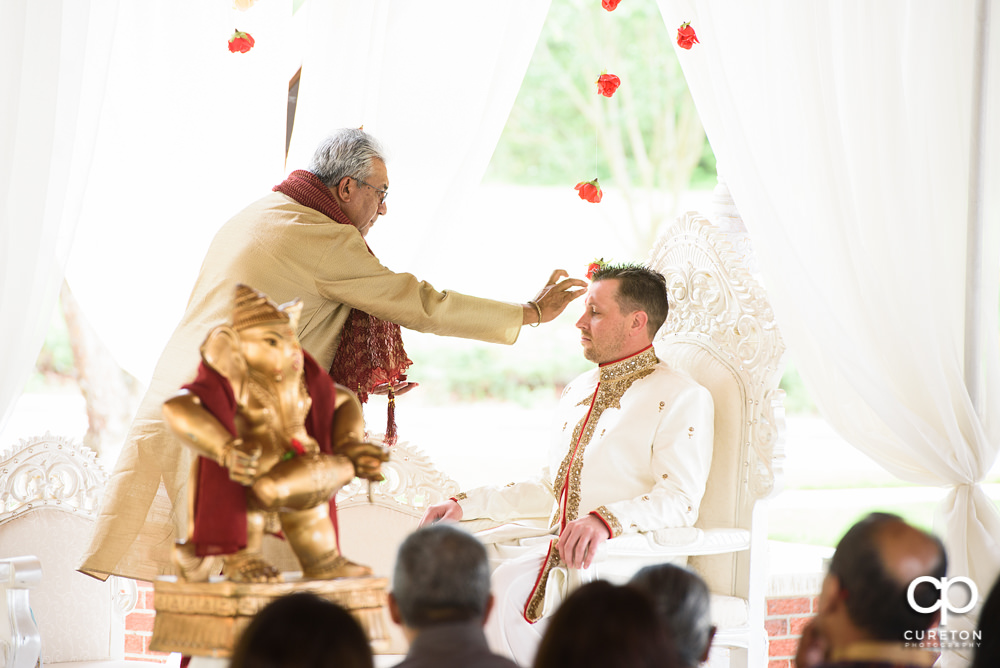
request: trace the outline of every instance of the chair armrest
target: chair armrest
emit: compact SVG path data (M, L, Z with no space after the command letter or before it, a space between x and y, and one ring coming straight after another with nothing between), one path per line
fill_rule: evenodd
M0 597L0 650L6 666L10 668L35 668L39 661L41 646L40 636L29 606L28 590L38 585L41 581L42 573L39 558L31 556L0 559L0 591L7 595Z
M601 547L606 547L606 557L639 557L652 556L672 557L723 554L748 550L750 546L750 530L727 528L703 529L692 528L665 529L647 534L638 534L622 536L608 541ZM599 552L598 559L602 558Z

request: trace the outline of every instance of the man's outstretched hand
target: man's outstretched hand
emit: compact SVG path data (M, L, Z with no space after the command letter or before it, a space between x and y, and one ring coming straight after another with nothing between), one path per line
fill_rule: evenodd
M451 499L428 507L420 521L418 528L444 520L447 521L457 522L461 520L463 515L463 511L460 505L455 501Z
M568 272L560 269L553 272L547 283L539 292L533 300L538 306L538 311L530 304L523 304L523 324L532 325L551 321L563 312L568 304L585 293L588 284L580 279L568 278ZM539 321L539 310L542 316Z

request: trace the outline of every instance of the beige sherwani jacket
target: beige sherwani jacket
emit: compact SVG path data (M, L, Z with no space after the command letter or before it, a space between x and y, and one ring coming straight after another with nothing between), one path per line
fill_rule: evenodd
M339 223L281 193L273 193L248 206L223 226L210 245L184 315L161 356L106 491L92 543L81 569L101 577L109 573L148 581L170 570L170 548L186 526L187 483L193 455L169 434L161 414L162 402L194 378L200 358L199 348L211 328L229 320L236 283L243 283L264 293L279 304L298 298L304 303L298 334L303 346L322 367L329 370L351 307L417 331L510 344L516 340L522 321L522 306L437 290L409 274L395 273L380 264L355 227Z

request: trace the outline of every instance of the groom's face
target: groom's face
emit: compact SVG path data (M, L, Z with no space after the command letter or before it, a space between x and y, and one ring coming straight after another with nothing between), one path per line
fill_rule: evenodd
M585 358L599 364L616 361L626 356L625 352L629 319L627 314L622 313L617 301L619 279L606 279L592 283L585 298L585 312L575 325L581 332L581 342Z

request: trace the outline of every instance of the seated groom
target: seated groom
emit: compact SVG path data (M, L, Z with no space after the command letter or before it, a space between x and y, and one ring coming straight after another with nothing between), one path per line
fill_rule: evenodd
M603 266L593 276L585 301L585 312L577 323L585 358L600 365L569 383L560 401L546 470L536 479L499 488L481 487L429 508L420 524L443 520L489 519L505 524L481 536L484 541L494 541L495 555L505 560L494 572L494 588L499 604L485 631L494 649L510 655L521 665L529 665L544 629L541 623L568 593L577 570L589 568L601 543L627 534L640 534L653 544L653 531L694 525L711 463L714 413L711 394L683 372L671 368L657 358L651 342L667 315L667 292L663 275L639 265Z

